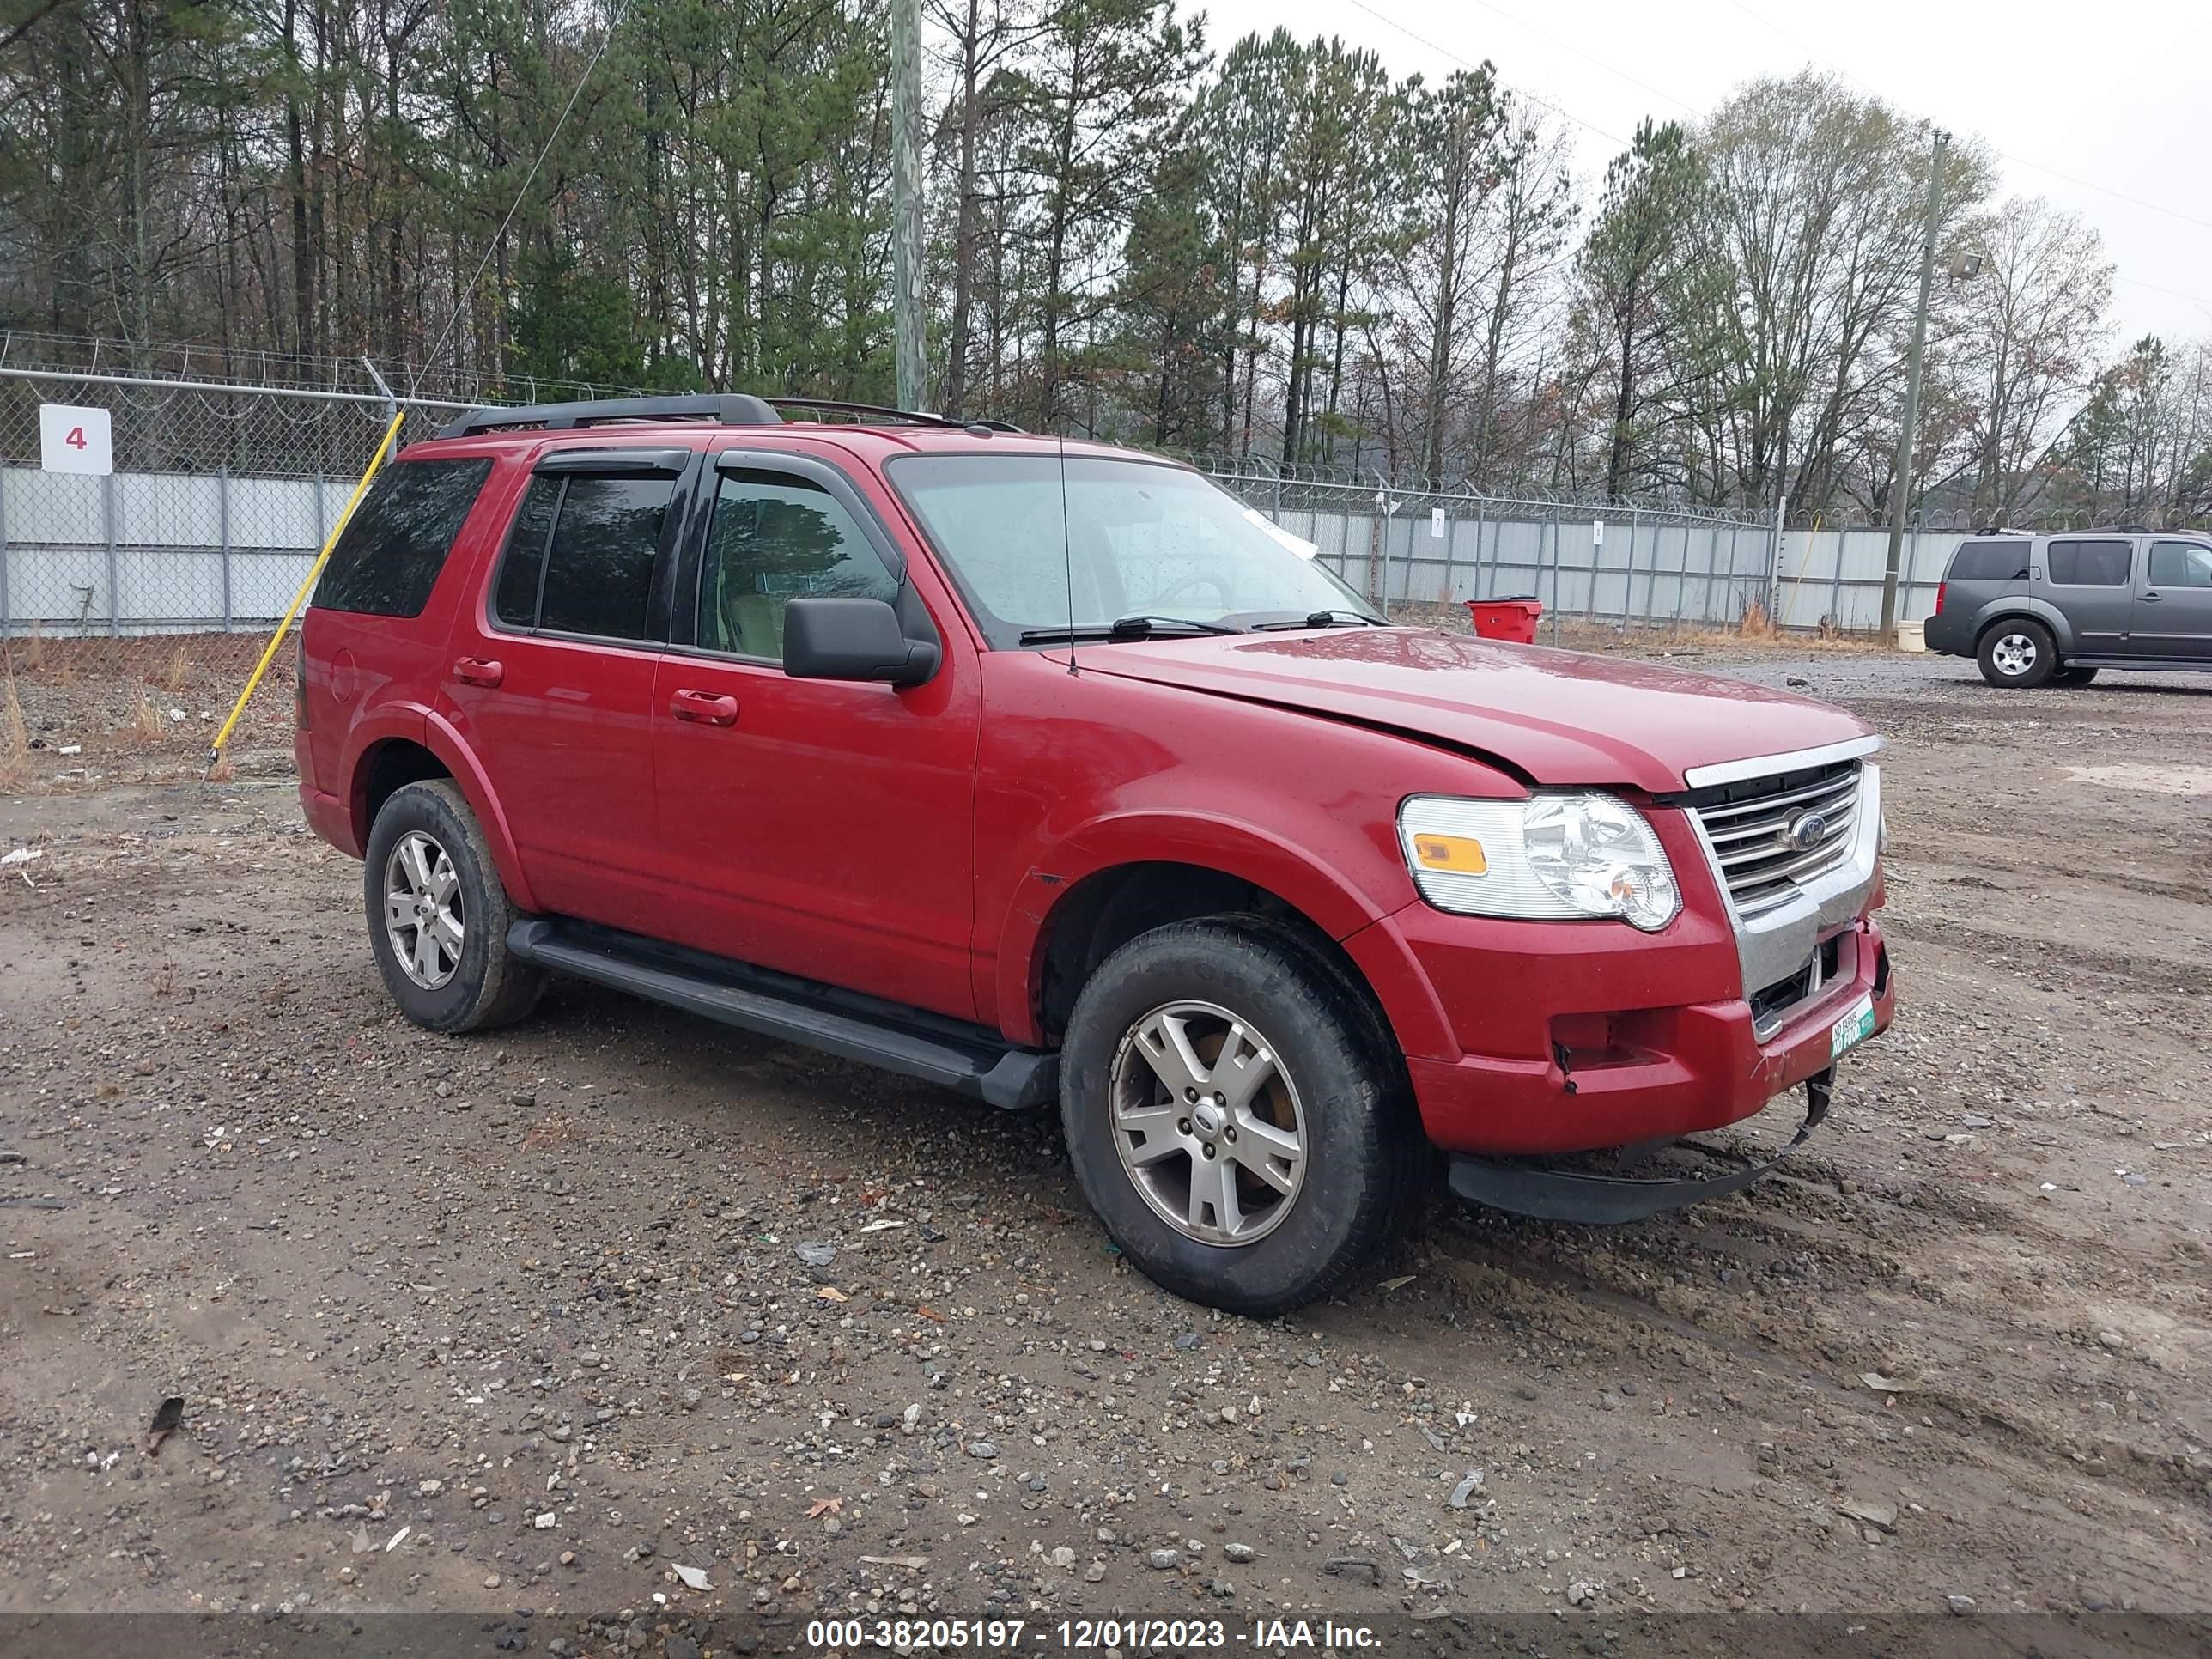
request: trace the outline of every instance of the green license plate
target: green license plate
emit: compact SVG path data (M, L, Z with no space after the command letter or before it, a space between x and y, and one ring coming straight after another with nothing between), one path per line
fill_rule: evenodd
M1872 997L1869 994L1862 995L1831 1029L1831 1058L1832 1061L1872 1034L1875 1029L1875 1017Z

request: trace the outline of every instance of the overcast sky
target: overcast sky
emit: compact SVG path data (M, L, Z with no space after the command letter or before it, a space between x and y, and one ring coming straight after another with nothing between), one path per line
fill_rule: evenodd
M2177 339L2212 334L2212 8L2197 0L2107 0L2063 5L2039 0L1184 0L1183 9L1204 9L1217 54L1245 33L1285 26L1303 37L1332 33L1376 51L1394 73L1441 76L1464 61L1493 61L1502 82L1577 118L1577 172L1592 179L1647 112L1662 119L1700 116L1743 80L1816 66L2000 152L2002 194L2041 195L2096 225L2117 267L2113 321L2121 341L2154 331Z

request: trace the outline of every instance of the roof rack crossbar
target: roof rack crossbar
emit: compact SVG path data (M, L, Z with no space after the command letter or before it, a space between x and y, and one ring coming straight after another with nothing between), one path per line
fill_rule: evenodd
M630 398L471 410L441 430L441 437L464 437L509 428L538 427L549 431L570 430L604 423L642 421L708 420L726 426L780 425L781 418L769 401L745 393L728 393Z
M775 410L806 410L889 418L901 422L957 430L984 428L994 431L1018 432L1021 429L1004 422L961 419L861 402L780 396L764 400Z

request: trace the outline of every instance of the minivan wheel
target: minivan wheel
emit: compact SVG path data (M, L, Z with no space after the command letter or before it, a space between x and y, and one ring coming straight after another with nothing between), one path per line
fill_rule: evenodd
M1066 1136L1077 1181L1124 1255L1163 1287L1194 1301L1251 1316L1284 1311L1336 1290L1376 1255L1403 1212L1431 1157L1414 1117L1403 1067L1359 990L1297 938L1255 917L1177 922L1138 937L1103 962L1079 994L1061 1050L1061 1106Z
M2059 666L2052 637L2040 623L2014 618L1994 625L1983 635L1977 656L1984 678L1992 685L2011 688L2033 688L2050 680Z
M531 1012L543 988L542 971L509 954L505 940L514 915L475 816L451 781L437 780L408 784L391 794L376 815L365 851L364 895L373 952L390 994L409 1019L434 1030L458 1033L513 1023Z

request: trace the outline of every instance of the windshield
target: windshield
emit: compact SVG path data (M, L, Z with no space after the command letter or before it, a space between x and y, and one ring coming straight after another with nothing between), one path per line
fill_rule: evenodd
M1148 462L1073 455L1063 460L1054 455L965 453L901 456L888 467L893 483L916 515L994 647L1014 647L1026 633L1106 629L1126 617L1239 627L1332 611L1375 620L1372 607L1315 558L1316 550L1191 471Z

